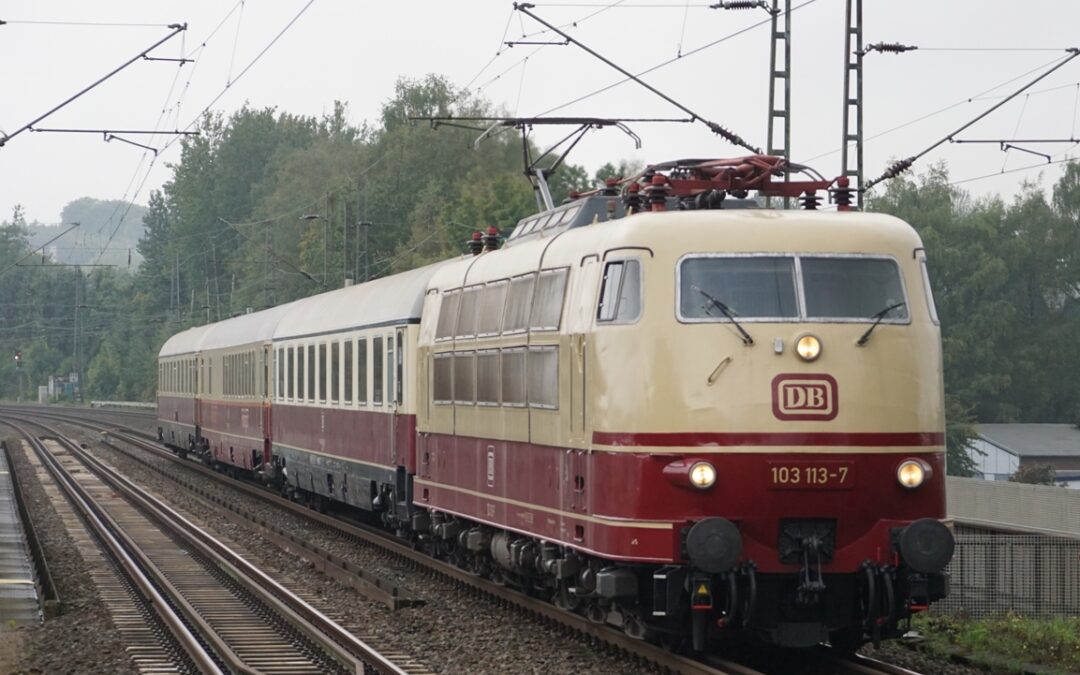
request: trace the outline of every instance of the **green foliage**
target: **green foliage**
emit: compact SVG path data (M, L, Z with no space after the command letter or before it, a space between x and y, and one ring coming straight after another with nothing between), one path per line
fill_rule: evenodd
M869 209L898 215L919 230L927 251L932 285L942 324L946 390L950 393L950 448L962 444L961 431L973 419L984 422L1073 422L1080 410L1080 379L1062 377L1062 373L1080 372L1080 353L1073 347L1080 339L1080 164L1070 163L1049 200L1036 186L1026 185L1010 204L996 198L975 199L949 183L948 172L939 164L917 179L903 178L890 182L883 194L869 200Z
M958 615L930 614L917 615L913 625L927 640L926 647L929 651L945 658L958 650L993 672L1026 672L1030 664L1045 666L1053 672L1075 672L1080 669L1080 618L1028 619L1013 613L1001 616L977 620Z
M1049 464L1022 464L1013 475L1009 477L1009 482L1015 482L1029 484L1051 486L1056 486L1056 472L1053 466Z
M973 421L970 408L966 407L959 398L951 395L945 395L947 469L949 475L963 476L968 477L976 475L976 462L972 453L980 452L975 447L974 442L978 437Z

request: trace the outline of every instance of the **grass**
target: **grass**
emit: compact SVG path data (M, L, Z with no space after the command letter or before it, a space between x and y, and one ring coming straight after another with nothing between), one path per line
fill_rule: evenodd
M976 662L1023 671L1025 665L1032 664L1045 667L1051 672L1080 672L1080 618L1029 619L1011 613L1003 616L981 619L973 619L958 615L917 615L912 627L926 638L925 646L930 652L943 656L959 651Z

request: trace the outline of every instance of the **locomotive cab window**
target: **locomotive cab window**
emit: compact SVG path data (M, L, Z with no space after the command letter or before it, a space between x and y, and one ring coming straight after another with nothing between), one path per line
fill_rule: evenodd
M865 257L816 257L804 256L800 259L805 297L806 315L809 319L875 321L883 311L883 323L907 321L908 310L897 264L892 259Z
M641 280L640 261L633 259L608 262L605 267L596 319L600 322L619 323L632 323L641 316Z
M702 256L685 258L679 265L679 319L686 321L726 321L724 311L742 319L798 320L799 316L794 256L758 256L736 257Z
M678 319L685 322L764 321L873 322L881 317L883 323L907 323L909 319L905 290L898 265L892 258L881 256L838 254L790 255L752 254L731 256L711 255L686 256L680 263L678 270Z

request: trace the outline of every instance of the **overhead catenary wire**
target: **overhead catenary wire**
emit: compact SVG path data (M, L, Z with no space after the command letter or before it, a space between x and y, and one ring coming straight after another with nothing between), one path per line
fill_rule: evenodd
M1006 97L1002 96L992 97L987 94L1050 66L1058 61L1057 57L1052 60L1010 78L992 87L972 96L966 97L948 105L862 139L864 143L883 137L966 104L984 100L992 100ZM799 163L808 164L825 157L841 152L843 148L838 148L810 157ZM1073 85L1065 85L1061 87L1053 87L1029 92L1033 95L1055 91ZM1080 87L1080 83L1076 84Z
M757 28L771 24L772 19L770 17L687 51L680 56L668 59L641 71L634 73L634 77L640 77L650 74L688 57L693 56ZM631 81L633 77L626 77L539 113L537 116L547 115L601 94ZM791 13L813 4L819 0L808 0L792 8Z
M301 17L313 4L315 0L309 0L286 25L273 37L237 75L234 79L225 86L182 130L188 131L212 108L215 103L223 97L234 84L246 74ZM132 205L145 185L157 156L155 157L131 200ZM172 146L180 136L175 136L158 149L158 154ZM119 229L119 222L111 234L106 245L112 241Z
M516 15L520 19L520 14L511 8L502 37L499 42L499 46L494 56L471 78L458 95L450 103L456 103L460 98L468 93L471 87L503 53L513 47L506 39L513 19ZM588 5L592 7L601 7L601 9L562 25L559 27L577 27L582 23L608 10L622 5L626 0L617 0L601 5ZM480 87L477 91L481 91L499 78L522 63L524 59L535 54L546 45L540 45L537 50L532 50L528 55L503 72ZM546 28L532 33L525 33L522 28L522 40L549 32Z
M529 10L533 6L528 3L514 3L514 7L519 11L552 30L580 48L673 105L687 114L706 125L713 132L735 145L743 147L757 154L761 154L761 149L749 143L737 134L702 116L641 79L627 70L588 47L568 34L552 25Z
M164 108L172 99L172 94L179 79L180 68L177 69L163 104L163 110L154 127L159 128L167 117L175 111L174 127L178 127L182 103L189 91L191 83L199 67L200 60L194 60L194 64L188 71L188 77L183 88L170 108ZM154 153L142 181L129 201L128 196L139 177L147 160L147 153L144 152L135 168L121 197L124 211L116 225L117 230L121 227L156 162L158 154ZM208 44L225 25L230 17L238 11L243 0L238 0L216 25L191 52L186 52L186 31L181 37L180 57L192 60L206 49ZM120 211L122 205L118 204L110 215L106 225L112 221Z
M914 162L919 159L973 125L1034 85L1058 70L1078 56L1080 56L1080 49L1072 48L1067 56L1062 59L1055 65L1016 91L949 134L940 139L916 154L893 163L880 176L867 182L864 189L868 190L882 181L891 179L910 168Z
M236 53L239 41L241 27L243 19L243 11L245 3L245 0L240 0L240 9L236 24L236 28L228 73L226 81L230 85L232 81L232 74L235 61Z
M151 23L109 22L73 21L29 20L4 20L0 21L0 25L8 24L17 25L37 25L60 26L97 27L145 27L162 28L169 27L169 24Z
M9 134L0 133L0 147L2 147L13 138L24 132L32 129L34 125L62 109L131 65L153 50L187 29L187 24L170 24L169 28L173 30L167 35L97 80L41 115Z

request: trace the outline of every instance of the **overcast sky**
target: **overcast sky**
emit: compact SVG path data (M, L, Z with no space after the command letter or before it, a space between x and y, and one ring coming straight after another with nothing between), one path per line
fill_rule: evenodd
M188 29L152 52L156 57L193 57L196 63L139 62L36 126L50 128L125 129L186 128L206 106L228 113L245 104L316 116L331 111L334 99L347 102L352 122L374 119L398 77L439 73L519 115L559 114L636 117L681 117L681 111L635 84L625 83L565 107L570 102L624 78L575 46L503 46L504 39L551 40L506 0L355 2L339 0L277 0L273 2L8 0L0 6L0 81L0 129L8 135L169 34L168 23L187 23ZM916 44L921 50L903 54L870 54L865 59L865 163L867 178L881 174L891 158L912 155L959 127L1065 56L1065 48L1080 45L1080 3L1069 0L907 0L864 0L865 41ZM534 12L569 29L575 37L635 73L685 55L645 77L650 83L701 115L764 147L766 138L769 33L766 25L744 30L768 18L765 11L709 10L708 2L625 0L621 2L537 2ZM145 201L171 175L168 165L180 159L176 142L157 156L99 135L27 133L12 138L0 150L0 218L8 219L15 204L23 204L29 220L56 223L65 204L80 197ZM840 171L844 0L793 0L792 155L831 177ZM1080 61L1078 57L957 138L1068 138L1080 135L1077 104ZM719 157L746 154L699 125L634 124L642 150L613 128L594 133L580 144L569 160L593 170L607 161L631 157L647 163L682 157ZM1001 152L997 145L943 145L915 165L923 171L934 161L946 160L956 181L1009 172L962 184L976 194L1014 195L1022 180L1039 180L1049 188L1061 173L1061 164L1014 172L1046 160L1020 151ZM1057 160L1080 151L1075 144L1026 145ZM161 148L167 138L126 137ZM243 71L295 18L294 22L248 71ZM734 37L692 54L687 53L726 36ZM151 25L63 25L48 22ZM540 139L554 140L556 132L540 132Z

